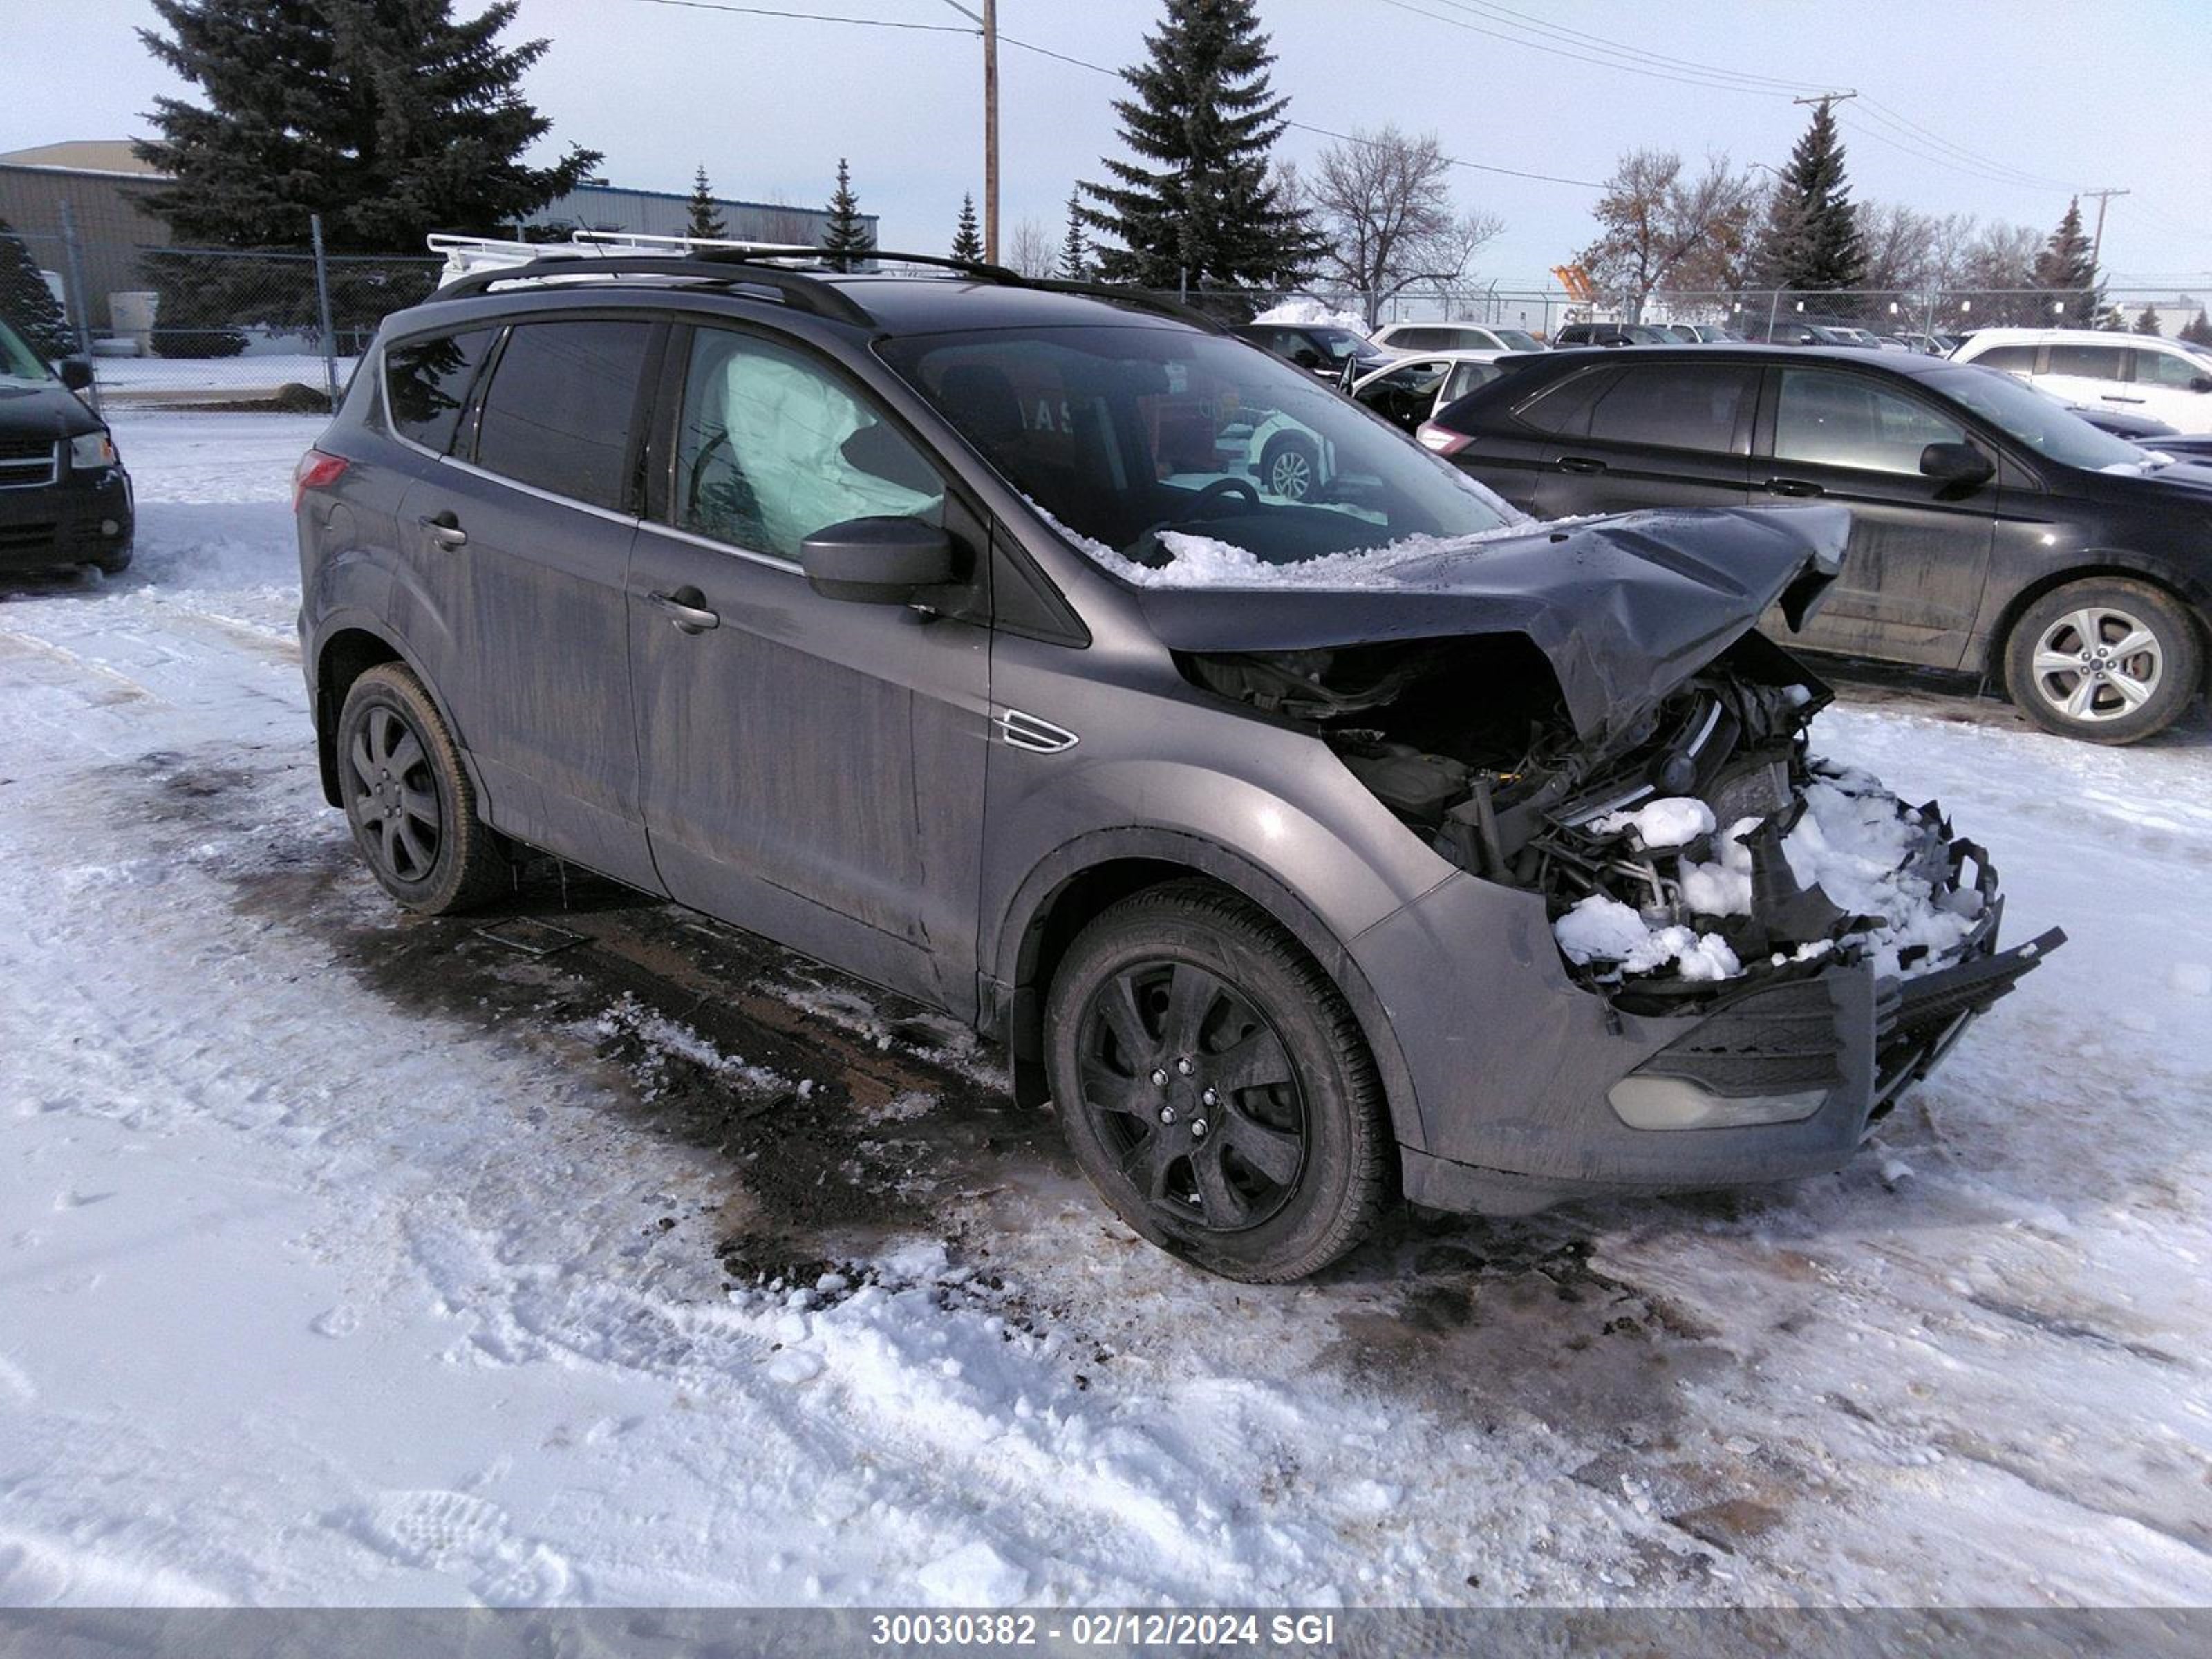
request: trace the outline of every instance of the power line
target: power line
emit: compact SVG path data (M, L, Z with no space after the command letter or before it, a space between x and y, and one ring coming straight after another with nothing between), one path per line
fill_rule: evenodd
M1483 16L1504 25L1616 52L1620 49L1619 40L1547 22L1490 0L1434 0L1454 9ZM1698 75L1743 82L1754 88L1800 92L1821 90L1823 83L1795 81L1712 66L1656 52L1639 42L1636 49L1638 58L1694 72ZM1614 58L1602 60L1623 68Z
M1574 61L1624 70L1651 78L1713 89L1735 91L1754 95L1787 99L1790 93L1742 85L1701 72L1698 79L1622 62L1619 58L1596 56L1529 40L1524 36L1506 33L1455 17L1425 9L1405 0L1381 0L1384 5L1474 33Z
M725 3L725 0L646 0L646 3L679 8L770 17L902 29L912 31L973 35L981 31L963 26L827 14Z

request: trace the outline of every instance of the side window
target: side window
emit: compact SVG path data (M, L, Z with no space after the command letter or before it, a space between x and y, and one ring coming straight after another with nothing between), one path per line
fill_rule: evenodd
M677 439L672 514L678 529L796 562L805 538L831 525L862 517L901 517L943 523L944 479L914 445L867 408L840 380L795 351L751 336L720 329L700 329L693 335Z
M1614 373L1601 370L1571 376L1537 395L1534 399L1519 406L1515 412L1518 420L1540 431L1564 436L1583 437L1589 434L1591 406L1613 380Z
M448 450L475 375L498 331L489 327L405 342L386 348L384 356L387 407L392 428L401 435L442 456Z
M1900 474L1917 474L1922 450L1929 444L1966 442L1964 429L1920 402L1891 392L1869 378L1833 371L1785 368L1782 372L1774 439L1776 459Z
M2034 370L2038 348L2030 344L2008 344L1992 347L1970 360L1977 365L2018 374L2032 374Z
M2200 378L2212 377L2212 364L2193 362L2175 353L2138 349L2135 350L2135 378L2138 382L2186 389Z
M2122 379L2123 349L2114 346L2070 344L2053 344L2050 348L2048 374L2117 381Z
M1494 365L1474 362L1461 362L1453 368L1443 397L1446 402L1454 401L1502 376L1503 371Z
M475 457L476 465L505 477L605 508L624 510L629 493L625 465L651 324L641 321L580 320L516 324L496 363L483 404Z
M1626 371L1596 404L1588 433L1592 439L1629 444L1724 453L1735 447L1739 416L1750 398L1755 372L1743 368L1711 365L1640 366Z

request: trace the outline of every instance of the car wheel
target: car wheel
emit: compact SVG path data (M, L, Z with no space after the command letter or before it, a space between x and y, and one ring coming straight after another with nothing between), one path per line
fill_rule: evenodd
M1319 453L1308 441L1285 433L1271 440L1262 452L1261 477L1267 491L1283 500L1302 501L1318 491L1319 481Z
M368 670L354 682L344 701L337 734L341 793L355 841L379 883L401 906L432 915L469 909L510 890L511 874L495 832L477 817L472 786L442 717L414 673L400 665L383 664Z
M1378 1079L1352 1013L1333 985L1286 933L1255 906L1205 884L1177 883L1142 892L1105 910L1075 939L1054 978L1046 1007L1047 1064L1058 1112L1073 1155L1109 1206L1140 1236L1206 1270L1243 1281L1284 1282L1311 1274L1352 1249L1373 1226L1388 1195L1391 1145Z
M2031 720L2058 734L2112 744L2128 744L2160 731L2181 714L2199 686L2202 671L2201 643L2193 619L2173 597L2148 584L2123 578L2094 577L2069 583L2037 599L2016 621L2006 643L2006 684L2012 699Z

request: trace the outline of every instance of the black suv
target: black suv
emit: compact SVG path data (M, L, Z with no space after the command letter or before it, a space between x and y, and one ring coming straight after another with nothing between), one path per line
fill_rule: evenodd
M1238 337L1271 351L1319 377L1334 382L1341 380L1346 363L1351 364L1354 379L1388 366L1396 356L1375 346L1370 339L1347 328L1318 325L1255 323L1237 325L1231 331Z
M1671 343L1674 338L1667 331L1654 325L1613 322L1581 322L1565 325L1553 334L1551 343L1553 349L1588 347L1619 348L1634 345L1662 345Z
M65 360L59 378L4 321L0 321L0 571L28 571L89 563L109 574L119 573L131 562L135 521L131 483L107 428L75 393L90 382L89 364L80 359Z
M1018 1097L1053 1103L1081 1167L1133 1229L1210 1268L1250 1279L1295 1278L1349 1249L1393 1194L1443 1209L1523 1209L1578 1192L1764 1180L1838 1167L1893 1101L2051 941L1998 951L1996 877L1941 819L1808 757L1801 735L1827 694L1753 623L1770 599L1802 617L1830 583L1846 520L1821 507L1536 527L1346 397L1179 307L960 265L955 276L843 276L727 252L479 270L386 322L299 478L303 652L325 787L384 888L418 911L454 910L508 891L506 848L527 843L753 930L969 1021L1009 1045ZM1832 904L1793 880L1782 843L1808 810L1880 826L1910 869ZM1261 431L1279 422L1308 434L1335 480L1326 498L1276 495L1255 471Z
M2205 682L2205 643L2212 622L2212 467L2168 460L2091 427L2063 405L1999 372L1906 352L1682 345L1660 352L1552 354L1520 359L1515 374L1456 401L1421 433L1421 441L1524 510L1543 516L1817 500L1851 509L1851 551L1834 592L1803 632L1808 647L2002 681L2022 711L2050 730L2106 743L2126 743L2155 733L2180 715Z

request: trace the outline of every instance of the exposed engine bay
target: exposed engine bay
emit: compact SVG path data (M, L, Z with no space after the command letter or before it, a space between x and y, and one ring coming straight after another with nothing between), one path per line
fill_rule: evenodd
M1988 945L2002 906L1984 853L1953 832L1936 805L1907 805L1869 775L1811 757L1807 727L1832 695L1784 649L1748 632L1596 746L1583 740L1567 718L1550 663L1524 636L1492 635L1253 653L1184 653L1177 659L1194 684L1316 732L1369 791L1444 857L1475 875L1543 894L1562 955L1576 980L1632 1007L1662 1012L1745 982L1811 975L1838 961L1871 957L1880 974L1908 978L1949 966Z

